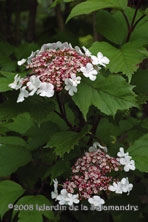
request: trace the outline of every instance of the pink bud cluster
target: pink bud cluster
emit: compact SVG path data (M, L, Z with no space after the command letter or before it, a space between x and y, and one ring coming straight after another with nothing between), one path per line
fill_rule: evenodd
M109 173L112 171L117 171L122 168L120 164L117 160L117 159L110 156L100 149L97 149L97 151L90 152L86 152L84 156L83 157L78 159L72 168L72 175L70 180L67 179L65 183L63 184L63 188L67 190L70 193L79 193L79 198L82 199L86 199L90 198L93 194L97 194L101 192L100 191L104 190L108 190L109 185L113 183L115 181Z
M75 74L75 75L80 72L80 68L86 66L86 64L91 62L91 58L85 55L83 55L76 51L75 49L71 48L64 48L60 49L47 49L44 51L40 51L36 56L32 58L30 63L26 66L26 68L31 70L31 75L36 75L39 77L40 81L45 82L51 83L56 91L59 91L63 89L64 82L66 78L71 78L71 74Z

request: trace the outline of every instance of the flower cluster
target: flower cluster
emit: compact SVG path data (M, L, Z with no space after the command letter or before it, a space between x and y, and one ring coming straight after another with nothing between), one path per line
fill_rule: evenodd
M124 150L121 146L120 150L121 151L117 153L117 155L119 158L118 159L120 163L120 164L124 166L124 171L127 172L130 170L135 170L135 163L133 159L132 161L132 157L128 155L130 154L127 152L128 153L124 153Z
M101 207L101 205L105 203L104 199L99 196L102 191L107 191L108 194L111 191L120 194L125 193L129 194L133 187L133 184L129 183L128 177L120 179L112 176L111 172L115 172L124 170L126 172L130 170L135 170L135 163L133 159L132 161L130 156L129 161L126 166L123 167L123 159L129 157L128 153L124 153L124 149L120 147L120 151L117 154L117 158L112 157L106 153L107 151L107 147L102 146L97 142L96 142L89 148L89 152L86 152L84 156L78 159L72 168L72 175L70 179L68 179L63 183L61 192L58 195L58 181L54 179L54 190L51 194L52 199L59 201L59 204L71 205L75 203L79 203L83 199L87 199L90 204L94 207Z
M80 83L83 76L90 79L92 81L94 81L101 67L106 67L110 60L106 57L100 52L96 56L92 55L90 51L84 47L82 47L82 51L77 45L74 49L71 44L58 42L56 43L52 43L44 44L41 49L31 53L31 54L27 59L23 59L17 62L19 66L26 64L26 68L29 70L29 74L24 78L20 78L18 74L16 75L13 83L9 84L9 87L16 90L20 89L20 93L17 102L21 102L27 97L32 96L35 94L45 97L52 97L55 91L60 91L64 89L72 96L77 92L77 87Z

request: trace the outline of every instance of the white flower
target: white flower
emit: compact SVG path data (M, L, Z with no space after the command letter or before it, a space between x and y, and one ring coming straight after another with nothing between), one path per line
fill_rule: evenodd
M65 79L64 83L65 81L65 90L67 90L69 94L69 95L73 96L75 92L76 94L77 90L77 85L80 84L81 77L78 76L77 78L75 74L71 74L71 78L69 78Z
M93 146L90 146L89 148L89 152L93 152L97 151L97 147Z
M107 147L106 146L102 146L99 142L95 142L94 141L93 146L89 147L89 152L92 152L97 151L98 147L99 148L105 151L106 153L107 151Z
M124 148L123 147L119 147L121 148L118 150L120 150L117 154L118 157L124 157L129 155L128 151L127 153L124 152Z
M119 160L120 164L124 166L124 171L127 172L130 170L135 170L135 161L130 159L133 157L129 156L125 156L124 158L120 158Z
M38 77L34 75L30 77L30 80L27 84L28 88L31 92L29 94L30 96L34 95L37 90L40 86L41 84L41 80L40 82L39 77Z
M68 197L66 197L67 204L71 206L72 205L75 203L77 203L75 204L79 203L78 194L72 195L74 194L68 193L68 196L67 194Z
M16 63L20 66L23 65L26 61L26 59L22 58L24 59L22 59Z
M133 187L133 184L130 184L128 178L126 177L127 178L123 178L121 181L122 190L124 193L128 193L129 194Z
M130 170L135 170L136 169L135 165L135 161L134 160L130 160L130 162L128 162L128 164L124 166L124 171L127 172Z
M27 90L26 91L26 86L25 86L21 88L20 89L20 93L17 100L17 103L22 102L23 102L25 97L29 97L29 94Z
M58 188L57 190L58 186L58 180L57 179L53 179L54 185L54 191L51 192L51 197L52 199L56 199L58 195Z
M113 181L113 185L110 185L108 188L109 190L118 194L122 194L122 189L121 182L116 182L118 183L114 182Z
M75 202L76 204L79 203L78 194L74 194L68 193L66 189L62 189L60 194L58 195L56 199L59 200L59 204L62 205L70 205L70 206L74 204Z
M108 65L110 61L107 57L103 56L103 55L100 51L99 53L98 51L97 56L92 55L91 57L92 61L92 64L95 65L101 65L105 67L107 63Z
M54 86L50 83L43 82L43 84L41 81L39 89L37 90L37 94L41 95L39 96L48 97L52 97L54 94Z
M103 205L105 203L104 198L103 200L100 196L94 195L93 197L88 199L88 202L95 207L101 207L101 205Z
M130 157L128 152L126 153L125 153L123 148L121 146L120 150L121 151L117 153L117 156L120 157L116 159L120 162L120 164L124 166L124 171L127 172L130 170L135 170L135 161L131 159L133 158L131 156Z
M62 205L67 204L67 199L65 198L68 198L68 193L66 189L62 189L60 194L58 195L56 199L59 200L59 204Z
M118 194L127 193L129 194L133 187L133 184L130 184L128 178L126 177L127 178L122 178L121 181L116 183L117 182L113 182L113 185L110 185L108 189L111 191L112 191Z
M10 88L18 90L20 87L21 89L22 83L22 78L17 74L16 76L15 74L14 81L14 82L9 84L9 86Z
M75 45L75 49L79 54L83 55L85 54L81 51L80 47L76 46Z
M37 50L34 52L32 51L30 55L27 59L27 64L30 64L32 59L33 58L38 54L39 50Z
M81 67L80 70L83 74L83 75L93 81L96 79L97 71L94 69L92 64L91 63L87 63L86 67Z
M92 55L90 51L85 47L83 45L82 49L84 50L86 56L90 57Z

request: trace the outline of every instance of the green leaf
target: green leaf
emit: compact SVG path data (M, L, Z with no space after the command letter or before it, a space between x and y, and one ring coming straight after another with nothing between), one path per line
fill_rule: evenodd
M26 137L27 135L29 139L28 138L28 143L29 149L33 150L34 149L38 148L46 144L53 135L54 134L58 131L59 131L59 129L58 125L50 121L47 121L41 124L41 125L37 127L36 124L34 127L30 128L30 130L26 133Z
M71 162L64 159L61 160L61 159L57 161L56 162L56 163L49 168L46 172L44 176L44 178L45 178L50 175L53 179L62 175L63 177L63 174L71 168L70 163ZM63 166L64 164L64 168Z
M148 88L147 84L144 83L148 82L148 71L146 70L138 70L133 76L132 81L131 83L136 86L134 90L138 93L143 94L147 95L146 96L147 98L148 92Z
M148 142L148 134L145 134L145 135L141 137L137 140L136 140L132 146L130 146L128 150L130 154L135 161L136 167L137 169L143 172L148 172L148 144L147 140Z
M148 40L148 31L147 33L148 27L148 18L146 17L144 18L139 22L134 31L133 31L130 39L131 41L139 39L138 40L142 42L140 43L142 43L144 44L142 45L147 44Z
M54 8L55 7L59 4L63 2L60 0L55 0L51 3L50 8Z
M81 138L85 135L88 130L86 129L81 130L83 131L76 133L78 132L64 131L55 133L51 139L49 141L47 145L48 146L51 148L55 148L55 151L56 155L63 156L64 152L65 153L71 152L69 151L75 147L75 145L78 145Z
M35 51L37 50L39 46L37 44L33 43L25 43L27 42L23 43L18 47L15 48L15 55L18 60L22 60L20 59L28 57L31 53L31 51ZM41 0L42 2L44 1L42 0ZM17 60L16 63L17 65Z
M21 205L25 206L25 205L30 207L30 210L20 210L18 214L19 222L43 222L43 216L47 217L48 219L52 221L54 217L51 207L51 203L49 201L46 197L42 195L33 196L29 195L31 196L25 196L20 199L19 200L19 201L15 204L20 206ZM14 217L18 211L13 211L13 219ZM43 208L45 207L48 207L48 209Z
M9 180L4 180L6 181L1 181L0 184L0 216L3 217L3 216L9 209L8 205L11 204L13 204L18 198L19 197L24 193L24 189L18 184L14 182Z
M110 8L114 8L125 9L127 5L127 0L98 0L100 1L96 0L87 0L87 1L77 4L72 10L68 17L66 21L67 22L72 18L76 16L85 14L89 14L93 12L101 9Z
M145 16L146 14L148 17L148 8L146 8L145 12Z
M17 117L13 118L13 122L9 123L8 122L5 126L11 131L14 131L19 133L21 134L25 134L28 130L28 129L32 127L34 123L29 113L21 113L23 114L19 114Z
M86 119L86 116L90 106L93 105L98 108L102 112L107 115L112 115L114 116L118 110L125 110L130 108L136 105L134 92L132 91L133 87L127 83L123 77L114 75L111 75L107 77L103 77L102 75L98 75L97 79L93 82L92 82L88 80L83 81L78 87L78 91L72 98L83 114Z
M13 73L0 71L0 92L4 92L7 91L12 90L8 85L14 81L14 76L17 74ZM3 77L1 77L2 74Z
M130 82L133 73L138 70L140 62L146 57L141 53L138 51L142 49L141 46L142 45L138 46L142 43L135 42L131 42L124 44L121 48L117 48L106 42L95 42L90 49L90 50L93 54L97 54L98 51L102 52L102 53L110 59L110 63L107 66L108 69L113 73L121 73L125 74L128 78L129 82Z
M0 142L1 144L10 145L22 146L26 146L27 144L26 143L22 138L14 136L3 136L5 137L0 137Z
M29 98L22 103L16 103L16 97L12 96L14 95L9 95L8 100L4 103L0 105L0 110L1 110L0 114L0 118L3 119L8 120L15 117L19 114L25 113L29 113L30 115L36 123L40 126L41 123L47 120L47 119L50 114L54 109L55 108L54 101L47 99L47 100L42 98L38 96L34 96Z
M1 145L0 148L0 176L7 176L14 172L20 167L25 165L31 161L31 155L29 151L27 149L20 146L16 146L8 145L10 146Z
M127 25L123 16L121 12L120 11L116 11L113 13L110 12L105 10L100 10L96 15L96 30L107 39L112 42L119 45L123 43L127 35ZM122 26L122 30L121 28ZM120 29L120 33L119 31Z

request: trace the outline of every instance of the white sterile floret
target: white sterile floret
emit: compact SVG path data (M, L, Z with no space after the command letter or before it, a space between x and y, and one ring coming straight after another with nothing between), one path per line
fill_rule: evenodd
M25 87L20 88L20 93L17 100L17 103L22 102L25 100L23 99L29 97L29 92L26 90L26 86L23 86Z
M121 181L122 190L124 193L128 193L129 194L133 187L133 184L130 184L128 178L126 177L127 178L123 178Z
M88 199L88 201L92 206L96 207L100 207L105 203L104 198L103 200L100 196L94 195L93 197Z
M109 64L110 61L107 57L103 56L103 55L100 51L99 53L98 51L97 56L92 55L91 57L92 61L92 64L95 65L100 65L106 67L106 64Z
M98 147L99 148L105 151L106 153L107 151L107 147L106 146L102 146L99 142L94 142L92 146L90 147L89 148L89 152L92 152L97 151Z
M81 51L80 47L76 46L75 47L74 49L80 54L83 55L85 54Z
M43 82L42 84L41 82L39 89L37 90L37 94L38 94L43 97L52 97L54 94L54 86L50 83Z
M14 78L14 82L9 84L9 87L16 90L20 89L22 85L22 78L17 74Z
M83 46L82 48L84 51L86 56L90 57L92 54L87 48Z
M23 65L26 61L26 59L22 58L24 59L22 59L16 63L20 66Z
M117 154L118 157L120 157L116 159L120 162L120 164L124 166L124 168L123 168L125 172L128 172L130 170L135 170L135 161L131 159L133 158L131 156L130 157L128 152L125 153L123 148L121 147L120 146L120 150Z
M68 193L67 198L66 196L67 205L71 206L72 205L75 203L76 204L78 204L80 202L78 198L78 194L74 194Z
M127 172L130 170L135 170L135 161L130 159L133 157L129 156L125 156L125 157L119 159L120 164L124 166L124 171Z
M30 96L34 95L37 90L40 86L41 84L41 80L40 82L39 77L38 77L34 75L32 77L31 75L29 82L27 84L28 89L32 92L29 93Z
M116 193L119 194L125 193L129 194L133 187L133 184L130 184L128 178L126 177L127 178L122 178L121 181L117 182L118 183L114 182L113 181L113 185L110 185L108 189L111 191Z
M82 78L78 76L77 78L75 74L71 74L71 78L69 78L65 79L64 83L65 81L65 90L67 90L69 94L69 95L73 96L75 92L76 94L77 91L77 85L80 84L81 79Z
M33 58L38 54L39 50L37 50L34 52L32 51L30 55L27 59L27 64L30 64Z
M118 194L122 194L122 189L121 182L116 182L118 183L114 182L113 181L113 185L110 185L108 188L109 190Z
M120 147L119 152L117 154L118 157L124 157L129 155L129 153L127 151L125 154L124 149L123 147Z
M67 204L67 199L65 198L68 198L68 193L66 189L62 189L60 193L57 197L56 199L58 200L60 205L64 205Z
M92 81L96 80L97 71L96 71L91 63L87 63L86 67L81 67L80 70L83 74L84 76L88 78Z
M51 192L51 197L52 199L56 199L58 195L58 188L57 190L58 186L58 180L57 179L53 179L54 185L54 191Z

